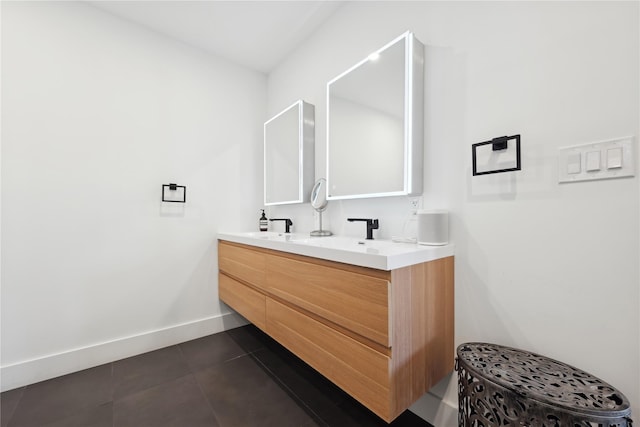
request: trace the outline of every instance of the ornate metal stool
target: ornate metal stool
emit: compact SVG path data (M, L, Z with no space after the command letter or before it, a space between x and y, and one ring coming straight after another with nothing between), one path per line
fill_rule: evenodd
M558 361L536 354L508 347L484 343L465 343L457 348L456 369L458 373L459 415L459 427L523 426L534 427L632 427L630 403L622 393L607 383L583 371Z

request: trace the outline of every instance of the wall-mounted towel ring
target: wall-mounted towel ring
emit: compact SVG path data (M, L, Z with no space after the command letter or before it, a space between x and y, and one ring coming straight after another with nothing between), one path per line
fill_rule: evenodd
M168 184L162 184L162 202L186 203L186 186L182 186L175 184L172 183Z
M472 150L473 176L490 174L521 170L521 160L520 135L515 135L511 136L503 136L494 138L488 141L477 143L472 145ZM489 145L492 147L485 147Z

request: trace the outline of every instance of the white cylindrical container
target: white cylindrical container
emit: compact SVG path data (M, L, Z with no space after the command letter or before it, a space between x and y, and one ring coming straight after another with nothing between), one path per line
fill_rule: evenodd
M445 245L449 243L449 238L448 219L449 213L445 210L419 210L417 213L417 228L418 230L417 243L423 245Z

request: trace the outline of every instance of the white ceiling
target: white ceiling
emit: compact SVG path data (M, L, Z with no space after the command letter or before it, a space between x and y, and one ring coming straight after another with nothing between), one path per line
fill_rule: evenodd
M262 72L267 73L317 29L344 2L327 0L313 1L222 1L215 0L203 1L184 1L145 0L143 1L90 1L94 6L131 21L237 63Z

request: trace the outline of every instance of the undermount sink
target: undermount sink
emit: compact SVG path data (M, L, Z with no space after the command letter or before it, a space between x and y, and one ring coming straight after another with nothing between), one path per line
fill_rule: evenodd
M290 240L292 235L288 233L284 233L272 232L267 231L265 232L250 232L244 233L248 238L252 238L266 240L274 240L279 241L277 240L285 241Z
M222 240L291 253L355 265L385 270L390 270L442 258L453 255L453 245L435 246L424 246L413 243L400 243L387 240L369 240L343 236L311 237L307 234L297 233L255 232L236 232L232 233L219 233L218 238Z
M289 239L291 243L308 245L329 248L333 248L341 250L357 250L357 251L374 249L389 250L393 250L394 246L397 249L406 249L406 243L398 243L387 240L373 240L361 239L350 237L337 236L323 237L306 237L300 238L296 236ZM408 244L414 246L416 244Z

